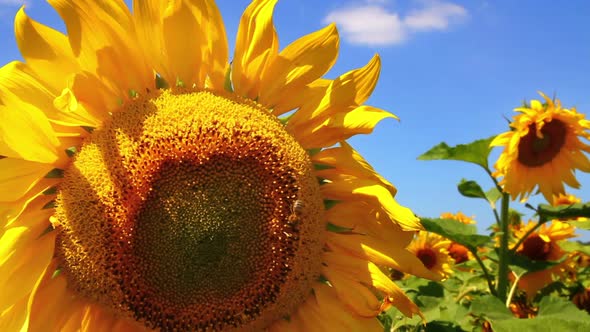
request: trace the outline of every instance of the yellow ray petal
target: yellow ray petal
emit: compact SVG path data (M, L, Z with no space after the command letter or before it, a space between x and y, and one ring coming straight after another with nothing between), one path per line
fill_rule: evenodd
M303 104L288 122L287 129L292 132L296 132L310 126L314 127L339 112L356 108L365 102L372 92L378 80L380 69L380 58L376 54L368 64L361 68L356 69L342 75L333 81L319 100L311 100Z
M274 27L272 16L277 0L254 0L245 10L241 19L236 39L236 45L232 65L232 80L235 93L252 99L256 99L260 91L260 87L259 83L265 69L270 61L278 52L278 37Z
M338 253L345 255L349 255L370 261L376 264L390 267L401 271L421 277L438 281L441 277L437 275L425 268L418 258L407 250L401 250L389 243L378 240L368 236L352 234L328 234L328 244L330 248Z
M376 181L369 179L350 179L348 180L340 180L325 184L321 186L321 190L325 198L337 200L350 201L359 200L364 201L372 205L377 207L381 206L386 214L395 222L401 226L403 230L418 230L423 229L418 219L411 210L398 204L393 197L388 189Z
M202 56L201 52L204 34L194 14L200 14L193 12L193 7L185 0L180 1L170 2L164 13L163 22L163 34L165 50L165 63L167 70L169 76L164 77L170 84L174 84L178 81L182 82L184 86L191 87L194 83L201 88L205 82L199 82L199 69L202 64Z
M7 202L15 201L22 197L26 193L48 173L53 167L52 165L17 159L9 158L0 159L0 169L3 169L0 173L0 201Z
M346 142L342 141L340 147L325 149L312 157L312 161L318 164L332 166L328 169L317 171L318 176L329 179L345 174L352 175L361 178L373 179L378 181L389 190L392 195L395 195L397 191L395 187L372 168L370 164L356 151Z
M203 48L204 64L203 69L209 70L206 73L211 82L211 88L221 90L223 90L225 82L225 74L228 67L228 45L226 32L222 17L217 6L213 0L204 0L206 1L197 0L196 3L201 3L207 7L202 19L207 19L203 24L203 30L209 35L206 39L207 43Z
M314 287L314 291L317 302L318 310L325 313L325 316L332 320L337 321L345 327L347 331L357 331L361 332L366 331L383 331L383 328L376 318L368 318L360 317L349 311L339 299L334 288L324 284L317 283Z
M27 160L45 163L50 163L55 162L58 158L56 147L60 144L47 118L42 111L30 104L23 102L12 102L8 105L0 105L0 155L21 158Z
M272 60L262 78L259 102L272 109L279 103L289 103L288 98L300 98L301 93L305 86L323 75L333 66L337 56L339 39L336 27L332 24L323 29L317 31L301 38L289 45Z
M380 209L372 208L369 204L362 202L342 202L326 211L325 217L327 221L335 225L351 229L355 233L365 234L388 242L400 248L404 248L411 242L414 232L410 231L403 231L400 226L388 219L383 217L384 213L380 212Z
M348 273L343 273L336 269L324 267L322 269L322 273L329 281L333 286L337 293L339 298L346 306L349 310L362 317L368 318L377 316L381 310L381 301L378 300L374 293L370 291L367 287L352 279Z
M66 279L63 275L59 275L53 278L49 278L46 283L39 286L34 295L30 311L30 331L40 331L47 330L48 326L54 328L48 331L58 331L68 315L71 311L71 304L73 297L68 291Z
M12 301L25 297L32 292L36 284L43 274L54 254L55 232L51 232L34 241L31 241L30 246L13 254L11 258L1 265L0 269L4 275L1 278L0 291L3 295L0 304L0 311L4 310L9 306L13 304ZM15 265L8 269L4 269L7 264Z
M29 18L22 7L18 12L15 18L15 34L19 49L23 57L27 63L53 93L57 93L67 85L67 80L71 74L79 70L78 64L70 48L67 37L61 33L37 22Z
M65 22L72 51L77 58L82 69L98 75L104 83L114 88L120 98L127 98L129 90L143 91L154 86L153 72L146 63L137 44L137 40L131 15L124 1L116 0L96 2L69 0L48 0L52 7L56 9Z
M28 320L27 319L28 314L27 310L28 298L24 297L20 299L10 307L0 312L0 331L27 331Z
M44 114L50 122L58 123L67 126L95 126L99 123L96 118L86 112L83 107L78 107L72 108L69 103L66 111L66 105L62 108L56 108L55 100L61 90L55 92L48 87L45 82L41 82L38 77L27 64L17 62L13 62L1 68L0 69L0 98L6 105L20 105L24 103L29 105L33 105Z
M372 132L377 123L386 118L396 118L396 116L383 110L369 106L363 105L350 110L345 110L332 115L319 124L315 125L310 124L304 128L297 129L293 133L303 147L308 149L332 146L338 142L345 140L357 134L368 134Z

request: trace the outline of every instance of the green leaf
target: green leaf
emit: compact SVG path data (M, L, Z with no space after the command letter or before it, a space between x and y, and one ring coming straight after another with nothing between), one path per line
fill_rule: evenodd
M496 187L493 187L485 193L486 198L492 207L493 208L495 208L495 202L499 200L502 196L502 192Z
M476 181L470 180L462 179L460 183L458 185L458 189L461 194L466 197L487 199L486 195L485 194L482 189Z
M585 312L580 310L571 302L561 298L546 296L540 301L538 314L535 318L529 319L491 319L492 328L496 332L506 332L547 331L551 332L572 331L590 331L590 316Z
M587 255L590 255L590 245L585 244L575 241L561 241L559 245L562 250L569 252L577 251L583 253Z
M590 230L590 222L589 220L586 220L582 221L568 221L568 223L577 228L585 230Z
M490 143L496 136L485 139L477 140L468 144L462 144L452 147L443 142L435 146L425 153L418 157L419 160L456 160L474 163L488 169L488 157L491 150Z
M497 297L490 295L485 295L474 299L471 304L471 309L472 313L476 316L484 317L490 320L496 320L509 319L513 318L513 315Z
M441 235L451 240L467 247L472 251L476 251L478 246L480 247L488 243L491 239L487 236L475 234L477 228L473 225L468 225L452 219L428 218L421 218L421 223L427 231Z
M590 217L590 203L577 203L577 204L558 206L553 206L545 204L540 204L538 207L537 212L542 220L561 219L563 220L572 219L579 217Z

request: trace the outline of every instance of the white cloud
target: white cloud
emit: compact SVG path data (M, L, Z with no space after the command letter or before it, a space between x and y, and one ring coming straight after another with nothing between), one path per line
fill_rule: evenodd
M325 17L324 22L335 22L341 30L346 38L352 43L357 44L380 45L396 44L402 42L405 37L401 20L397 14L389 12L381 6L373 5L366 5L358 7L351 7L338 10L332 12Z
M23 5L27 3L27 1L25 0L0 0L0 5Z
M324 19L324 23L335 22L343 34L344 38L353 44L377 46L399 44L408 39L413 33L447 29L449 25L460 21L468 16L466 9L453 3L438 1L423 1L420 8L412 9L404 16L397 12L386 8L388 0L366 0L361 4L337 9L329 13Z
M433 2L431 5L418 10L412 10L404 19L404 24L410 28L416 30L442 30L446 29L452 20L459 20L467 16L467 11L462 7L456 4L439 2Z

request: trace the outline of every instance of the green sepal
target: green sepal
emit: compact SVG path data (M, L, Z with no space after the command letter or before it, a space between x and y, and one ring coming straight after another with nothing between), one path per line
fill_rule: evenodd
M54 195L56 194L58 190L57 191L57 187L51 187L49 188L44 191L43 192L44 195Z
M352 231L352 228L344 227L333 224L329 222L328 222L326 226L326 230L327 230L334 233L348 233Z
M77 147L75 146L73 146L66 149L65 150L66 155L71 158L72 157L74 157L77 152Z
M326 199L322 202L324 202L324 209L327 210L331 209L334 206L339 203L341 202L337 200L332 200Z
M231 64L229 65L225 73L224 88L227 91L231 93L235 92L234 91L232 84L231 77Z
M155 78L155 84L157 89L165 89L169 88L169 84L168 83L163 77L158 74L157 74Z
M49 172L45 175L45 178L63 178L64 174L64 170L56 168L55 168Z
M52 209L56 207L57 206L55 200L51 200L42 207L43 211L45 209Z

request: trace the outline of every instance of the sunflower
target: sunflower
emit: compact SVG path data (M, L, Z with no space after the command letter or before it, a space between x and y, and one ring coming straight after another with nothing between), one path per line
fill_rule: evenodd
M450 240L444 238L440 235L424 231L419 231L408 247L408 250L418 257L425 267L442 278L448 277L452 272L451 266L453 262L453 258L449 254L448 249L451 244Z
M456 264L465 262L474 258L472 254L467 247L458 243L451 241L447 249L448 253L453 259ZM451 219L459 221L464 224L475 224L475 220L471 217L467 216L461 212L458 212L455 214L448 212L446 212L441 214L440 218L447 219Z
M420 224L413 212L395 202L396 187L380 176L345 140L357 134L370 133L378 122L394 115L364 104L376 85L381 63L377 55L365 66L332 79L321 78L337 59L339 37L334 24L305 36L280 50L272 16L276 0L255 0L245 9L238 30L233 61L229 62L225 29L215 1L134 1L132 11L121 1L49 0L65 22L67 36L33 20L21 8L15 19L16 40L25 62L11 62L0 69L0 211L2 227L0 242L0 331L29 330L33 331L102 330L114 331L173 330L381 330L377 316L384 306L394 305L409 317L420 311L382 271L382 266L436 279L406 248Z
M530 106L526 106L515 109L519 114L513 117L513 121L510 125L512 130L499 135L491 142L491 146L501 146L505 148L495 165L494 177L502 178L500 183L513 199L526 199L537 186L548 202L552 202L553 195L565 193L563 182L574 188L579 188L579 184L574 175L576 169L585 172L590 172L590 162L584 152L590 152L590 147L579 138L590 139L590 121L584 119L584 115L576 112L575 108L568 109L562 108L559 100L552 100L542 93L540 93L544 99L544 103L538 100L532 100Z
M552 282L556 278L563 278L567 277L573 272L575 263L571 258L576 257L571 255L560 247L559 242L569 238L575 237L573 226L559 221L552 221L550 225L544 224L537 230L528 236L517 249L516 253L526 257L533 261L560 262L548 268L524 274L519 280L518 285L527 295L528 299L532 299L540 289ZM529 230L536 226L536 222L530 222L515 230L514 235L517 240L522 238Z

